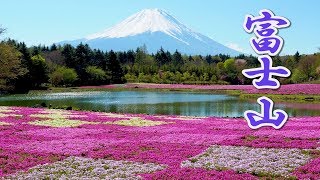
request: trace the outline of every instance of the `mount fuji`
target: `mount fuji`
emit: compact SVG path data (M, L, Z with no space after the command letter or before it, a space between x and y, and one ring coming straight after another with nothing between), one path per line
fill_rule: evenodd
M190 29L164 10L156 9L146 9L134 14L118 24L101 32L93 34L81 39L60 42L59 44L64 44L68 43L75 46L81 43L86 43L92 48L104 50L124 51L129 50L134 50L138 47L144 46L145 44L149 53L154 53L162 47L164 49L173 52L177 49L179 51L183 53L192 55L199 54L203 55L212 54L228 54L232 56L237 55L242 53L225 46L204 35L196 32Z

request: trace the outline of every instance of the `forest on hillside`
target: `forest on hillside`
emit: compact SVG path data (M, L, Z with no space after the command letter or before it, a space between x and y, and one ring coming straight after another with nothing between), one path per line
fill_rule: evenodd
M186 55L182 54L178 51L171 53L161 48L154 54L149 54L145 45L134 50L119 52L109 51L105 52L98 49L92 49L86 44L80 44L74 47L69 44L45 46L41 45L37 46L27 47L25 43L10 39L0 42L0 91L5 92L25 92L31 89L45 89L49 87L63 87L93 85L118 84L129 82L158 83L208 84L251 84L252 80L244 77L241 72L244 69L258 67L260 66L256 56L248 55L240 55L236 57L232 57L223 54L202 56L200 55ZM290 78L279 79L282 84L311 82L316 84L320 78L320 53L316 53L309 55L301 55L297 51L294 55L282 56L277 56L273 57L273 66L284 66L291 70L292 74Z

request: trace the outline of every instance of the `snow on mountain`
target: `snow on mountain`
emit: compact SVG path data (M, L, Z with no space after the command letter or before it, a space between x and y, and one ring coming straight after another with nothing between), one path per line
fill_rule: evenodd
M135 49L145 44L147 46L148 52L154 53L162 47L166 50L173 52L177 49L181 52L187 54L216 54L220 53L232 55L238 55L240 53L221 44L199 33L193 31L180 22L167 12L159 9L145 9L131 16L114 26L101 32L90 35L85 38L72 41L65 41L60 44L69 43L75 46L81 42L89 44L93 48L105 50L110 50L121 51Z

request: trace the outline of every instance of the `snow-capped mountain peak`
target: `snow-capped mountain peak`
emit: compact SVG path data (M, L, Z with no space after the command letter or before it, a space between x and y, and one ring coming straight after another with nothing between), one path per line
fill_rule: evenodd
M206 36L192 30L183 24L167 12L159 9L145 9L133 15L112 27L105 30L88 36L87 37L71 41L64 41L59 44L69 43L75 46L82 42L90 45L91 48L106 50L122 51L133 50L146 44L148 52L155 53L162 47L162 48L171 52L178 50L183 53L188 54L199 54L203 55L210 54L220 54L238 55L240 53L221 44Z
M194 32L185 26L164 10L156 9L145 9L129 17L123 21L116 25L102 32L97 33L90 35L85 39L89 40L99 38L117 38L138 35L136 34L141 34L147 32L162 32L180 40L177 36L187 32L192 33Z

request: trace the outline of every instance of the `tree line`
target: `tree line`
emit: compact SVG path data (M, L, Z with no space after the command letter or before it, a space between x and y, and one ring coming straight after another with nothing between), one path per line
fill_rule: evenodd
M111 51L102 51L98 49L92 49L86 44L80 44L74 48L71 44L59 45L54 44L49 47L42 45L29 47L23 42L19 42L9 39L0 43L0 91L26 92L31 89L44 89L52 86L57 87L79 86L113 84L118 84L128 82L161 83L207 84L251 84L252 80L244 77L241 72L243 69L259 67L260 65L256 57L250 55L248 56L243 54L236 57L232 57L222 54L201 56L203 55L184 55L177 50L172 53L161 48L154 54L147 53L147 47L143 46L133 50L117 52ZM311 55L301 55L297 52L294 56L279 56L273 57L274 66L282 65L291 70L292 74L291 78L281 79L282 83L297 83L318 80L320 76L320 54L316 53Z

